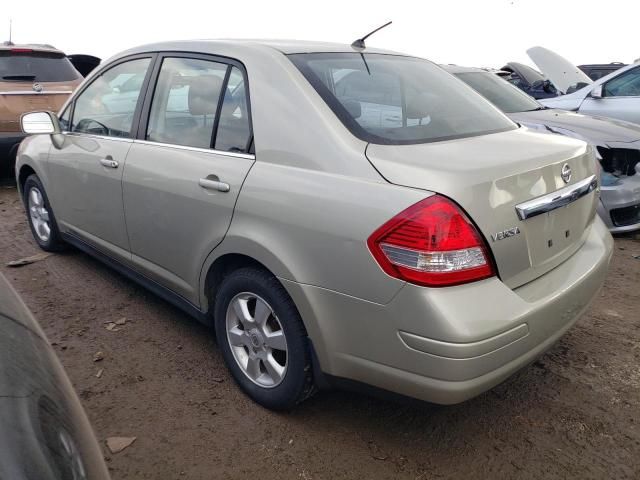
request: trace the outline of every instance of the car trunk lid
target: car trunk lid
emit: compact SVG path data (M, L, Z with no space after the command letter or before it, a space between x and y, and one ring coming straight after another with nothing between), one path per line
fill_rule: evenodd
M565 137L534 133L521 128L513 131L454 140L412 145L389 145L369 144L366 153L368 159L386 180L395 184L432 191L447 196L459 204L476 224L486 240L495 260L501 280L513 289L531 281L557 266L573 254L584 242L594 217L598 200L591 184L588 191L578 199L570 191L563 207L544 213L520 218L516 207L532 207L526 202L559 196L563 191L595 179L596 162L593 154L584 143ZM571 179L566 184L560 173L566 164L572 171Z

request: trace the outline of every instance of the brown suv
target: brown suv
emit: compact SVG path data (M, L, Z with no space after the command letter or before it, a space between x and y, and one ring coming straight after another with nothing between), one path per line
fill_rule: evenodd
M45 110L57 112L69 95L83 78L64 53L48 45L17 45L7 42L0 45L0 173L7 173L15 161L15 153L20 142L24 137L20 127L20 115L25 112Z

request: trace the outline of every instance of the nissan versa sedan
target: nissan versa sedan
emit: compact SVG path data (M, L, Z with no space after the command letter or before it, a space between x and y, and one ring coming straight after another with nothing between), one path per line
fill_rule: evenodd
M223 358L240 387L257 402L272 409L287 409L311 395L319 386L350 381L441 404L462 402L498 384L542 354L579 318L603 283L612 252L612 237L596 213L599 189L595 154L587 143L571 138L537 133L518 126L467 85L429 61L392 52L336 44L284 41L185 41L142 46L117 55L93 71L58 114L34 112L21 118L25 132L34 134L21 144L15 171L34 237L43 250L56 250L68 243L89 252L214 328ZM124 110L112 85L139 77L138 93Z
M593 146L601 166L601 196L597 211L612 233L628 232L640 229L640 125L629 122L602 117L591 116L545 107L506 81L487 71L475 68L445 65L445 69L465 82L503 111L512 120L524 126L545 132L565 135L584 140Z

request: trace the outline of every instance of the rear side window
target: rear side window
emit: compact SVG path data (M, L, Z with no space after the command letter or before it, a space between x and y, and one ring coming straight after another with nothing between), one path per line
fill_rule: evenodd
M319 53L315 54L297 54L288 56L339 118L356 137L368 142L382 144L415 144L494 133L517 128L511 121L472 89L430 62L416 58L392 55L347 53Z
M150 64L150 58L143 58L124 62L113 67L98 76L75 100L71 131L107 136L122 137L130 137L134 116L144 79ZM121 87L128 83L136 83L136 88L121 90Z
M165 58L162 64L152 102L146 136L146 140L202 148L210 148L212 141L220 97L225 80L228 67L226 64L206 60L183 58Z
M242 71L237 67L213 61L199 59L168 57L163 60L152 101L146 135L146 139L150 141L201 148L214 148L221 151L240 152L248 152L251 136L251 132L245 80Z
M223 151L238 152L247 152L249 148L249 143L251 135L246 87L243 74L237 67L232 67L229 78L222 105L217 134L215 138L215 149Z
M73 81L82 78L65 55L60 53L50 52L0 50L0 81L52 82L62 82Z

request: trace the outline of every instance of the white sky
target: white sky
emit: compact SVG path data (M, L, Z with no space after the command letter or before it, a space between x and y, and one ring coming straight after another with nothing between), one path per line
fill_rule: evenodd
M205 38L286 38L333 41L347 43L389 20L395 23L371 37L367 45L395 50L427 58L437 62L482 67L500 67L508 61L531 63L525 53L526 48L537 45L552 49L575 64L620 61L628 63L640 57L640 43L637 36L640 5L639 0L446 0L442 1L370 0L349 1L322 0L314 2L301 0L175 1L170 2L129 0L89 1L68 0L56 4L48 0L4 0L0 16L0 41L8 40L9 18L13 19L13 42L50 43L70 54L78 53L93 54L104 59L119 51L141 44L163 40Z

